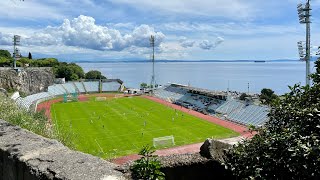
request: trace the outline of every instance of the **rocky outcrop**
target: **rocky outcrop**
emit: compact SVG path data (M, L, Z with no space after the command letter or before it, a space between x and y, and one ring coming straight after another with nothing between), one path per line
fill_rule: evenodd
M28 95L40 92L46 91L48 87L54 83L55 76L54 75L52 68L31 68L19 69L19 71L17 71L11 68L0 68L0 87L9 90L16 90Z
M200 148L200 154L204 157L211 159L217 160L219 161L223 161L224 155L224 150L230 148L232 145L229 144L218 140L210 139L206 139L206 140L202 146Z
M4 121L0 120L0 180L30 180L43 179L66 180L94 180L125 179L122 173L116 170L115 171L116 165L93 156L79 152L73 151L64 146L56 140L48 139L32 133L28 131L12 125Z

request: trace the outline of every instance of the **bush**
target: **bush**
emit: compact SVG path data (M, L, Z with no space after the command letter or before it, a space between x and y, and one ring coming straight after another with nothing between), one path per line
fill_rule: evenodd
M88 79L108 79L104 76L103 76L101 72L96 70L92 70L90 71L85 74L85 78Z
M29 112L19 108L11 99L0 95L0 119L4 120L13 124L29 130L36 133L47 137L51 136L51 132L47 129L46 125L48 121L47 117L44 114L44 112L39 112L35 113Z
M270 119L263 128L257 129L258 133L250 140L246 140L237 145L226 153L225 164L228 169L232 170L233 173L241 179L320 179L320 88L319 82L315 79L313 87L296 85L290 88L291 92L286 94L280 99L276 99L272 104L272 108L269 114ZM320 63L316 63L318 73ZM317 72L313 77L318 77Z
M164 179L164 173L163 173L160 171L161 165L160 161L157 158L157 156L151 154L155 151L149 146L144 146L140 152L139 151L139 155L142 155L142 158L138 160L136 160L130 169L131 169L133 178L136 179L147 179L149 180Z

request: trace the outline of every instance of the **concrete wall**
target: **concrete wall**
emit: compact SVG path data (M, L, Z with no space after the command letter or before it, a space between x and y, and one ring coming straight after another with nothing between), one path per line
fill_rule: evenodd
M116 170L117 166L111 163L94 156L70 150L55 140L45 138L28 131L12 125L0 119L0 180L33 180L44 179L67 180L98 180L125 179L122 173Z
M40 92L46 91L48 86L52 85L54 82L54 74L52 70L52 68L29 68L21 69L17 72L11 68L0 68L0 87L8 90L11 89L17 90L24 93L28 95Z

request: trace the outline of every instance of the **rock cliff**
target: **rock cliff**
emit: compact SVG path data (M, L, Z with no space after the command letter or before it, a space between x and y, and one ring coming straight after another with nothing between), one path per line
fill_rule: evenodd
M30 68L22 69L17 72L11 68L0 68L0 87L9 90L16 90L28 95L40 92L46 91L48 87L54 83L54 79L55 77L52 68Z

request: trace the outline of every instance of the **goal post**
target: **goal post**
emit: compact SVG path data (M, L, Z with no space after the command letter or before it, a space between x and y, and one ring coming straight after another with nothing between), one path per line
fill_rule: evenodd
M160 148L158 147L162 148L171 147L175 145L174 138L174 137L172 134L171 136L167 136L155 138L153 138L153 146L156 148Z
M105 97L97 97L96 96L95 101L106 101L107 98Z

